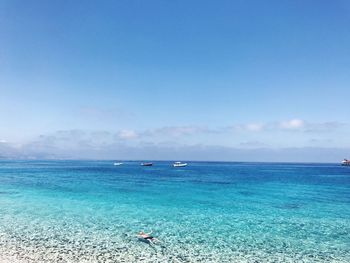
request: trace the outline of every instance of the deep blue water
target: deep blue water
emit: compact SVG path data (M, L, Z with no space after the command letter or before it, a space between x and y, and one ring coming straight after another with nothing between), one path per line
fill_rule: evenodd
M350 262L350 167L342 167L337 164L243 163L190 162L186 168L173 168L170 162L155 162L154 167L141 167L138 162L126 162L120 166L113 166L113 161L0 161L0 253L4 256L30 262L147 262ZM154 246L139 241L135 235L140 230L151 231L163 242Z

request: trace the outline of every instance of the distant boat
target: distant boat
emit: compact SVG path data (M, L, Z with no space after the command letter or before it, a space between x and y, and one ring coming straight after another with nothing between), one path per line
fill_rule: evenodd
M175 167L183 167L187 166L187 163L177 162L176 162L172 165Z
M122 162L116 162L115 161L114 166L119 166L123 164Z
M350 166L350 160L344 159L341 163L342 166Z
M150 162L144 162L146 163L141 163L141 166L151 166L154 164Z

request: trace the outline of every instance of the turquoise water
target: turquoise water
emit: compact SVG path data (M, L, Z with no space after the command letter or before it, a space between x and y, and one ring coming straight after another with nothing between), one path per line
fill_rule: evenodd
M342 167L336 164L211 163L193 162L184 168L172 168L170 162L156 162L153 167L141 167L138 162L126 162L120 166L115 166L109 161L0 161L0 260L11 262L350 262L350 167ZM151 231L163 242L153 246L138 240L135 235L139 230Z

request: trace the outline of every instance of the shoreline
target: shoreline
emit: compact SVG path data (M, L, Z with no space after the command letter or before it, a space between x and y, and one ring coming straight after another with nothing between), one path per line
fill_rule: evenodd
M173 255L170 253L160 252L145 246L140 249L136 249L132 247L121 249L113 246L108 249L105 247L95 247L91 250L79 249L72 249L64 243L59 249L57 246L47 246L43 247L39 245L21 247L20 244L14 245L11 241L7 242L7 246L3 246L4 240L1 240L2 245L0 249L0 262L5 263L38 263L42 262L49 263L110 263L117 262L132 263L140 262L149 263L153 262L184 263L197 263L201 262L220 263L229 263L233 262L242 263L252 263L256 262L263 263L270 263L274 262L282 263L287 262L291 263L295 262L316 263L326 262L341 263L348 263L347 259L334 258L326 255L300 254L290 255L287 253L279 253L271 254L267 251L251 251L251 254L241 253L235 253L235 255L223 257L223 255L209 255L201 256L188 250L188 254L193 253L191 256L182 253L182 255Z

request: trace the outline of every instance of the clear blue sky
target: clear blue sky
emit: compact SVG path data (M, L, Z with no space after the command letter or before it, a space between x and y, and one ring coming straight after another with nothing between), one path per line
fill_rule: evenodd
M291 1L102 1L32 1L0 0L0 156L13 155L26 152L35 157L37 153L57 156L74 153L71 157L81 156L84 151L92 158L146 158L158 150L159 157L196 159L200 154L202 159L238 159L230 151L249 151L253 160L260 160L253 150L284 151L288 148L298 148L298 157L305 151L305 159L316 160L321 157L306 153L311 148L332 149L332 155L324 157L325 161L339 159L350 147L349 106L350 90L350 1L299 0ZM222 157L215 151L225 147ZM290 155L281 160L295 160ZM177 155L170 155L175 146ZM278 157L271 152L271 161ZM194 154L188 156L189 147Z

